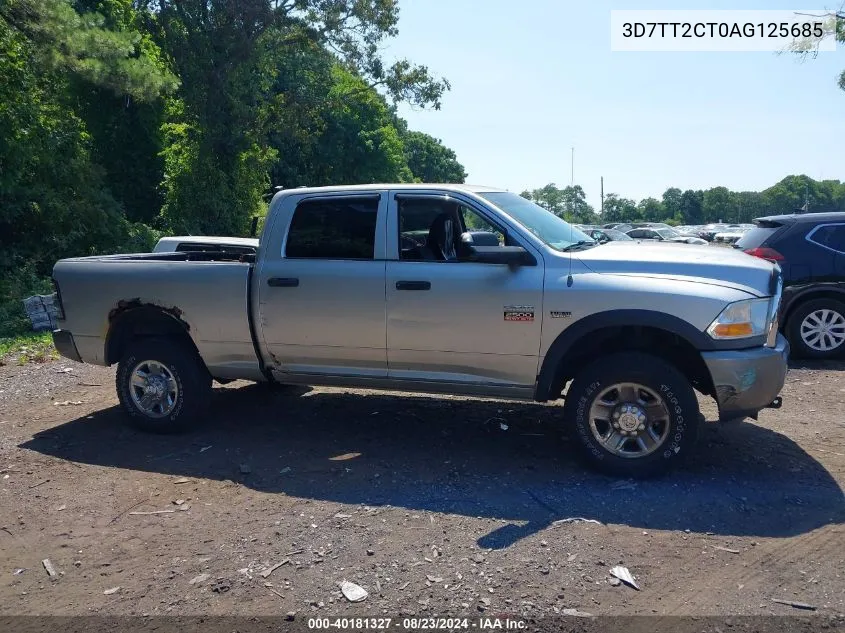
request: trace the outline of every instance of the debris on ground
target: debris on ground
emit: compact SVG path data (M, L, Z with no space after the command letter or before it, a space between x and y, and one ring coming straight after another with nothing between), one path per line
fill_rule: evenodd
M621 580L615 577L612 577L608 579L608 584L611 586L616 587L621 585Z
M615 566L610 571L611 575L615 577L626 584L639 591L640 588L628 568L623 566Z
M180 506L184 504L186 501L183 499L178 499L174 501L173 500L174 505Z
M130 515L140 516L149 515L153 515L173 513L177 511L174 509L165 509L167 510L145 511L134 511L127 513Z
M65 401L59 401L53 402L54 406L75 406L82 405L84 401L72 401L69 400Z
M231 583L228 579L224 578L219 578L212 584L211 589L214 593L218 593L220 594L228 592L231 588Z
M174 484L186 484L191 482L190 478L185 477L181 477L171 482Z
M285 467L279 471L279 474L286 474L292 471L291 467L287 466L288 467Z
M24 568L17 568L13 571L13 575L19 575L25 572L27 570Z
M594 519L590 519L581 517L570 517L562 519L556 520L550 525L554 526L571 523L581 522L592 523L599 525L604 525L599 521Z
M267 578L277 569L282 566L291 562L290 558L286 558L263 571L259 574L264 578Z
M510 428L509 427L506 423L502 422L501 422L499 426L502 431L506 431Z
M734 554L740 554L740 550L738 550L721 546L715 545L714 546L710 546L714 549Z
M566 608L562 609L561 613L568 616L583 617L596 617L592 614L587 612L580 611L574 608Z
M56 508L56 511L62 511L66 509L67 508L66 504L62 504Z
M116 586L105 590L103 592L104 595L112 595L118 592L121 588L120 586Z
M193 578L188 583L192 585L198 584L204 582L210 578L210 574L205 573L198 575Z
M46 558L42 560L42 564L50 577L55 577L58 575L55 568L53 564L50 560Z
M364 600L368 597L368 592L362 587L346 580L344 580L338 584L344 597L351 602L360 602Z
M434 583L439 583L443 582L443 578L439 576L436 576L428 574L426 577L429 582Z
M798 609L815 611L817 608L816 606L801 602L779 599L775 598L771 598L771 601L780 604L792 607Z

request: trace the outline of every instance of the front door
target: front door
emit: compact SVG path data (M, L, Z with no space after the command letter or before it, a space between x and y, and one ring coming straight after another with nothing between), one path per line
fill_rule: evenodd
M265 246L279 252L263 254L263 266L258 273L260 331L272 358L274 370L281 373L330 375L383 378L387 376L385 314L384 193L374 192L361 195L336 195L302 198L294 196L282 201L278 215L288 226L273 226L274 231L284 231L286 238L281 244L272 242Z
M388 203L387 322L388 374L391 378L493 386L533 387L536 379L541 331L544 266L540 254L508 233L480 206L456 196L391 192ZM535 255L536 265L512 268L506 265L470 262L463 255L461 233L471 231L477 243L525 246Z

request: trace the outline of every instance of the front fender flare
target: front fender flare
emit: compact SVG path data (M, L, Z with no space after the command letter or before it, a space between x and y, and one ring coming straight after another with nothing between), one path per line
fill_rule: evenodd
M598 335L599 331L622 327L638 326L658 329L682 338L698 351L744 348L764 344L764 337L746 341L738 345L736 341L716 341L685 320L675 316L651 310L622 309L597 313L578 320L564 329L553 342L545 356L537 380L535 399L542 402L558 396L554 392L565 369L561 363L577 342L585 337Z

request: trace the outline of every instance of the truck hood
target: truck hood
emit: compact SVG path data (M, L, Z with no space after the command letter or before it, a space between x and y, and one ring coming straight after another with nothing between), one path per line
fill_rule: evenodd
M769 296L772 272L775 265L765 260L748 255L738 250L718 247L668 243L649 244L621 241L608 243L574 254L581 262L594 272L604 274L647 276L705 283L741 290L760 297Z

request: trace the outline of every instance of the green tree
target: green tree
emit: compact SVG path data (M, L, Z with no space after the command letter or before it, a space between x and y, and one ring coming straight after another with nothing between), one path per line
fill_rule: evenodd
M654 198L645 198L638 203L638 214L644 221L651 222L656 222L673 218L673 216L666 213L664 210L663 204L658 200Z
M586 202L586 195L583 189L580 185L566 186L562 191L562 196L564 213L563 217L570 222L590 224L598 221L598 217L591 205Z
M538 189L523 192L522 196L534 202L554 214L560 216L564 215L565 209L565 203L563 194L563 190L559 189L554 183L550 183Z
M140 48L138 31L111 31L100 14L77 11L65 0L6 0L0 4L0 328L6 333L24 322L19 300L29 293L45 291L44 280L57 258L120 250L145 250L154 234L144 228L127 223L120 206L106 187L102 170L93 159L93 144L89 130L78 111L80 105L74 88L83 82L109 95L118 94L140 100L149 100L176 84L175 76L155 66Z
M154 59L143 53L144 40L136 29L117 29L105 27L105 18L99 13L85 10L101 3L79 2L83 12L77 12L70 0L4 0L0 5L0 17L8 28L12 29L31 44L29 50L30 58L39 68L69 73L118 94L126 94L142 100L150 100L175 88L178 82L174 75L159 67Z
M605 194L604 207L602 218L603 223L618 222L632 222L639 219L636 203L632 200L618 196L618 194L612 193Z
M682 192L680 189L672 187L667 189L664 193L662 197L663 210L666 218L673 218L684 224L684 220L682 212Z
M703 191L687 190L681 195L679 208L680 212L679 220L684 224L691 225L697 225L705 222L703 207Z
M272 127L291 119L284 111L289 96L276 90L281 71L289 66L290 55L296 49L305 50L309 69L320 77L307 77L317 95L327 93L318 86L322 77L335 110L328 115L313 103L300 104L294 115L323 125L324 139L336 136L338 146L362 150L343 155L346 167L335 170L331 160L340 155L337 150L315 157L314 166L328 167L329 174L314 174L315 169L302 169L296 178L310 177L331 182L355 160L379 158L372 166L358 163L357 181L366 181L387 169L402 172L403 148L394 126L388 122L373 129L374 89L382 90L389 99L438 108L448 82L431 78L427 69L402 59L388 67L381 58L382 42L397 33L398 7L396 0L241 0L149 0L150 11L155 11L160 29L159 38L183 82L178 102L169 104L166 134L163 222L173 230L210 233L244 233L250 216L264 209L262 197L270 184L269 171L279 156L270 139ZM354 130L361 115L368 120L360 129ZM334 63L321 53L327 49ZM342 103L340 94L352 102Z
M702 209L703 218L705 222L733 222L735 209L731 192L726 187L716 187L703 192Z
M427 183L464 183L467 175L463 166L457 159L455 152L443 144L441 140L421 132L410 131L403 135L403 139L407 163L415 181Z

